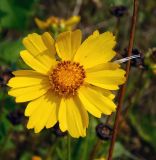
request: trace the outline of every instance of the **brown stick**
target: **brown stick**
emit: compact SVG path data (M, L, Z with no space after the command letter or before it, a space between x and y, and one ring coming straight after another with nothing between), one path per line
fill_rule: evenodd
M113 151L117 135L117 133L119 122L121 111L122 106L123 102L126 89L126 82L125 84L121 86L121 88L119 96L119 101L117 109L116 118L115 116L115 121L114 125L112 138L109 150L108 159L108 160L112 160ZM132 21L131 22L130 37L128 49L128 55L126 56L131 56L134 40L135 29L136 27L136 23L138 11L138 4L139 4L138 0L134 0L134 5ZM126 79L127 81L128 77L130 69L130 60L129 60L126 66Z

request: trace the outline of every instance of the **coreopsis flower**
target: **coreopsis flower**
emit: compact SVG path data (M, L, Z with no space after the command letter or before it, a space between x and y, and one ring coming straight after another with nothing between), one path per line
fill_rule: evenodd
M52 16L48 18L44 21L40 20L39 18L35 18L35 21L38 27L43 30L47 29L51 27L58 29L65 30L63 31L68 30L72 30L80 21L80 16L73 16L66 20L65 19Z
M16 76L8 82L8 86L13 87L8 93L16 98L16 102L25 102L30 101L25 111L25 116L30 117L26 128L30 129L34 128L36 133L40 132L44 127L49 128L53 127L59 121L59 126L62 132L68 131L71 136L76 138L86 136L86 129L89 123L88 116L88 112L94 116L100 118L102 114L109 115L116 110L116 104L113 102L114 94L110 91L119 89L119 85L124 83L125 79L124 75L125 71L121 69L119 64L110 61L114 57L116 53L113 49L116 43L115 38L112 33L108 32L100 34L96 31L91 35L81 44L82 35L81 30L62 32L55 41L47 31L42 36L35 33L31 34L24 38L23 43L26 49L20 52L20 55L25 63L34 70L19 70L12 73ZM57 57L58 61L55 57Z

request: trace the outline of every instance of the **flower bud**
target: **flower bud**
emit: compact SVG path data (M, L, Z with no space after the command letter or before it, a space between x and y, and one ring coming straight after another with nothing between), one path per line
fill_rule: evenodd
M97 125L96 128L96 133L98 137L102 140L110 140L112 136L112 132L113 130L110 126L106 124L101 123Z

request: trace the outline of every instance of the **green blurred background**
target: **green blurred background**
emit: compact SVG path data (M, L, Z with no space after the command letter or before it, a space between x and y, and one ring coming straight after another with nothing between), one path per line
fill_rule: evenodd
M10 77L12 77L11 71L27 67L23 63L19 56L19 52L23 47L22 42L22 38L28 34L33 32L42 33L45 31L39 29L34 21L35 17L45 20L50 16L55 16L67 19L74 14L81 15L81 20L77 27L83 30L84 38L90 34L95 30L98 29L102 32L109 30L116 34L117 44L116 51L118 52L117 59L125 57L126 49L128 45L130 24L132 14L133 4L133 0L57 0L0 0L0 159L5 160L66 160L67 150L67 138L66 134L61 134L57 126L48 130L44 129L40 134L34 134L33 130L26 130L27 119L24 115L24 111L26 104L16 104L13 98L7 95L8 88L6 85ZM156 71L156 0L140 0L138 20L135 37L134 49L132 54L139 54L143 57L138 60L133 60L124 103L123 108L118 137L115 145L114 160L156 160ZM101 140L97 135L95 128L100 123L104 124L107 118L105 115L102 119L98 120L90 116L90 125L85 138L76 139L72 139L72 160L87 160L97 159L102 160L107 156L110 140ZM114 115L112 115L108 125L113 126Z

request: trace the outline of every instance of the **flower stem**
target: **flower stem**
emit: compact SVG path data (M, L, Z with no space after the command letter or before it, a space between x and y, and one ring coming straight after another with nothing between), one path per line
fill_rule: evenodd
M114 147L117 135L117 133L119 122L121 111L122 106L123 102L126 89L126 82L125 84L121 86L121 89L119 95L119 101L117 109L116 118L115 116L115 121L113 129L113 133L111 142L109 150L108 159L108 160L112 160L113 152ZM131 56L134 40L135 29L136 25L138 10L138 4L139 4L138 0L134 0L134 5L132 21L131 22L130 37L128 49L128 55L127 55L128 57ZM130 60L129 60L126 66L126 79L127 81L128 77L130 69Z
M71 160L71 142L70 135L68 133L67 140L67 158L68 156L67 160Z
M95 158L95 156L101 144L101 140L97 139L97 140L95 144L96 145L94 145L89 157L89 160L94 160Z

